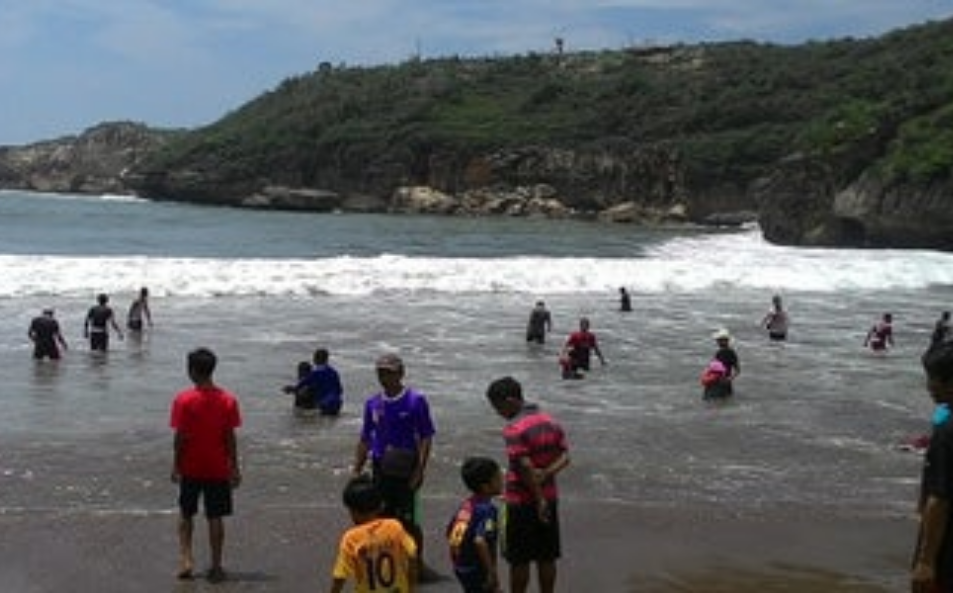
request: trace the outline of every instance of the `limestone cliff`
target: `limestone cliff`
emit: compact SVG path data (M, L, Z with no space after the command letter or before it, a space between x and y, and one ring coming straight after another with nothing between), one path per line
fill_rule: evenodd
M153 130L142 124L121 122L100 124L78 135L52 140L21 147L0 147L0 188L47 192L99 194L113 193L122 194L131 192L124 178L125 173L137 164L142 157L162 145L170 133Z

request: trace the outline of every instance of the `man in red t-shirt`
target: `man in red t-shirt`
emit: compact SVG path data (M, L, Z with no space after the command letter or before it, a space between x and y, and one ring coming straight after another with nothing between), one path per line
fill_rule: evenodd
M593 353L597 356L601 364L605 366L605 360L598 345L596 335L590 331L590 322L588 318L582 317L579 322L579 330L570 334L563 348L560 358L560 363L563 369L563 378L579 378L583 376L580 371L588 372L590 368L590 360Z
M232 514L232 490L240 485L241 477L238 461L235 429L241 425L240 411L236 397L215 384L212 377L217 361L215 354L207 349L201 348L188 354L188 373L195 386L179 393L173 401L170 424L174 431L174 459L171 475L173 483L179 484L179 499L180 514L178 529L180 553L178 579L192 579L194 563L192 546L193 518L198 511L199 499L203 500L205 513L209 526L209 541L211 553L211 565L206 577L213 582L223 581L222 555L224 540L224 517Z

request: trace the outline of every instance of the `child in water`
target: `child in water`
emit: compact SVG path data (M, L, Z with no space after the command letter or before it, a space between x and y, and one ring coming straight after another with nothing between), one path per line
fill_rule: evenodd
M700 381L703 387L703 398L705 401L723 399L731 395L727 385L731 385L726 380L727 369L721 361L714 359L707 366L702 373Z
M308 377L312 370L312 364L308 361L300 361L297 366L297 378L298 384L285 386L282 391L294 395L294 408L297 413L305 413L309 411L313 411L316 407L313 394L306 386L302 387L297 387L304 379Z

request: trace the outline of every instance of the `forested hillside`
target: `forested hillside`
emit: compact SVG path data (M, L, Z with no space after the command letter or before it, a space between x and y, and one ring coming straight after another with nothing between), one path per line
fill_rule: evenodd
M710 185L742 188L792 152L840 157L842 182L872 167L891 180L922 182L949 177L953 160L953 20L893 32L877 39L827 41L787 47L745 42L646 48L562 55L551 53L481 59L443 58L367 69L317 64L315 72L293 77L211 126L192 132L149 160L148 171L214 171L214 182L251 186L262 179L279 184L348 191L389 191L396 184L425 184L452 191L468 185L467 168L476 157L529 146L602 153L621 158L648 150L671 156L681 188L689 193ZM434 162L452 162L436 171Z

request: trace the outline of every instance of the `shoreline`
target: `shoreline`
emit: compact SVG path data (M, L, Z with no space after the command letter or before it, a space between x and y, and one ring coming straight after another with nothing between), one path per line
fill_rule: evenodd
M634 592L697 591L733 593L782 592L885 593L902 589L906 583L906 569L916 527L912 518L854 517L780 518L767 514L747 518L741 508L732 516L726 513L645 508L629 503L586 504L570 501L562 507L564 557L559 564L558 591ZM242 491L238 491L236 515L226 521L225 565L229 576L224 584L212 585L203 579L177 582L174 576L176 552L174 508L161 511L31 511L0 514L0 586L5 590L25 592L38 591L96 590L101 593L167 590L178 591L319 591L327 588L338 537L347 524L345 512L337 507L312 505L296 508L243 505ZM424 498L428 507L425 519L426 561L447 579L418 587L422 591L440 593L460 590L451 575L441 528L457 500ZM200 521L196 530L196 559L200 570L207 559L207 535ZM501 578L508 575L504 563Z

